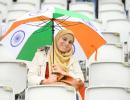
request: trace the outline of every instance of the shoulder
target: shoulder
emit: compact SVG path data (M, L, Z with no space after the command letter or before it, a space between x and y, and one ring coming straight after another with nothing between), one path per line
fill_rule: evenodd
M48 53L50 49L50 47L41 47L39 48L38 48L35 54L35 58L38 58L36 59L40 58L40 59L44 57L47 57Z
M43 46L45 47L41 47L37 49L36 54L40 54L47 55L50 50L50 46Z
M34 63L38 65L42 65L43 61L47 61L48 60L47 56L49 51L49 47L48 50L46 48L42 47L43 48L38 48L32 61Z
M37 51L42 52L42 51L47 52L49 49L50 51L50 46L43 46L45 47L41 47L37 49Z
M70 59L70 64L77 63L78 61L78 60L75 55L72 55Z

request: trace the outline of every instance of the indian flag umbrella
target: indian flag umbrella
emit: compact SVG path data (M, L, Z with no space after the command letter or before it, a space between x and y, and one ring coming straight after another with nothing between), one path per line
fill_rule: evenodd
M12 23L4 35L3 34L2 41L3 45L7 47L10 52L11 50L13 54L16 59L31 61L33 59L34 55L38 48L48 45L52 45L53 39L53 37L59 30L64 29L68 29L72 31L73 32L76 39L75 45L78 45L84 53L87 59L88 58L92 55L93 51L94 52L101 46L106 43L102 36L97 30L91 22L91 20L87 17L83 15L70 11L65 10L57 8L45 8L45 9L38 11L33 11L26 14L20 18L16 21ZM78 48L76 48L75 51L78 52Z

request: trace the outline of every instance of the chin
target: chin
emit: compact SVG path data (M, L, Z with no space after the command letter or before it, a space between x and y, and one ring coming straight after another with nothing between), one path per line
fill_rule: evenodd
M61 53L66 53L66 51L61 51Z
M58 50L62 53L66 53L70 51L66 51L63 49Z

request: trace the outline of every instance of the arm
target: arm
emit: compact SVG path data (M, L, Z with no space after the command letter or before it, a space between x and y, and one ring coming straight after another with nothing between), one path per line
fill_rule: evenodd
M42 79L43 80L46 78L44 77L45 71L45 66L44 68L45 64L44 66L45 62L44 64L45 59L44 58L46 57L43 57L43 53L41 52L36 52L34 58L31 63L29 68L28 75L28 83L31 85L39 85Z
M53 65L52 71L57 74L60 78L57 80L65 83L66 83L73 86L78 90L80 87L81 86L85 83L84 82L83 74L79 65L78 61L74 59L73 60L72 58L71 63L68 67L69 68L68 72L65 72L61 67L57 65Z
M77 59L75 57L74 59L74 55L71 59L69 67L69 75L74 78L73 85L76 89L78 89L82 86L84 85L84 78L81 68Z
M75 57L74 55L71 59L69 66L69 74L76 79L78 79L79 81L79 79L83 82L84 82L84 78L83 73L80 66L78 61Z

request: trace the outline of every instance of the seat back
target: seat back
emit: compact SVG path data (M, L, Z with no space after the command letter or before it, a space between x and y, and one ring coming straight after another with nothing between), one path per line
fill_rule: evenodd
M2 44L1 42L0 45L0 62L7 61L15 61L15 60L13 56L7 49L8 48L5 48Z
M130 21L126 19L115 19L107 21L106 31L112 32L116 32L120 33L120 42L123 42L127 40L128 38L128 34L130 31L130 27L129 29L130 23Z
M0 86L0 100L14 100L14 98L13 89L8 86Z
M121 45L122 44L108 44L104 45L97 50L97 58L96 61L101 62L123 62L124 61L123 54L123 49ZM93 53L91 57L89 59L90 62L95 62L95 60L96 52L94 53Z
M125 88L117 87L105 87L101 88L100 87L96 88L88 88L86 91L85 99L86 98L85 100L129 100L130 98L130 94Z
M130 80L129 75L130 77L130 66L126 66L125 64L118 62L95 62L97 63L92 63L89 67L89 86L92 87L105 87L103 86L110 87L130 87Z
M102 32L103 37L104 37L108 44L119 44L120 42L120 33L112 32Z
M115 3L111 2L113 3L100 3L99 6L99 11L101 11L114 10L125 11L123 3Z
M27 69L25 65L19 62L0 62L0 85L6 85L10 86L14 89L14 93L16 94L21 92L26 88L27 80Z
M99 19L103 21L103 23L105 23L109 20L118 19L127 19L126 13L124 11L112 10L109 10L105 11L99 11Z
M25 100L44 100L46 98L48 100L76 100L76 92L74 88L72 87L68 87L57 85L47 85L43 86L36 86L27 88L25 94Z

